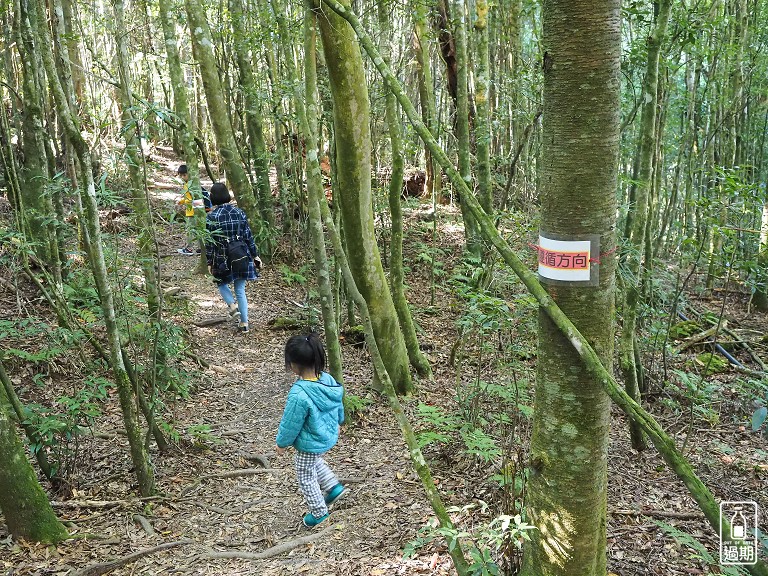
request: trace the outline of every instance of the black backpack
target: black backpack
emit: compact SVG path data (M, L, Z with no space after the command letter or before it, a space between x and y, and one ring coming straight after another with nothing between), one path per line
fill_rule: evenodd
M247 274L248 270L248 265L251 258L247 244L242 238L240 233L241 229L242 221L238 225L238 229L237 234L234 239L227 239L225 247L225 252L228 266L232 274L239 275Z

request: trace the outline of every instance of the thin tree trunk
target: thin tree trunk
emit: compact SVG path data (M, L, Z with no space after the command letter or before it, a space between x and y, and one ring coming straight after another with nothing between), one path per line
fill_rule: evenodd
M641 116L638 171L634 180L636 184L634 209L628 216L630 223L629 243L632 248L628 251L627 266L630 272L630 279L626 284L626 291L624 304L622 332L620 343L620 364L627 392L636 402L640 402L638 368L635 364L634 343L637 326L637 310L640 297L641 277L643 273L642 256L646 238L645 234L648 215L650 189L653 183L653 158L656 147L656 141L659 136L656 132L658 78L659 62L662 44L665 37L671 6L671 0L660 0L654 29L648 40L648 51L642 97L643 101ZM642 451L645 447L645 441L638 424L631 421L630 426L631 443L634 449Z
M487 214L493 214L493 191L491 177L490 149L491 141L489 97L489 32L488 28L489 10L489 4L487 0L476 0L475 4L476 18L474 25L478 57L478 63L475 76L475 140L476 144L478 188L478 200Z
M258 96L253 73L253 60L247 45L247 39L244 27L245 13L242 0L229 0L230 19L232 24L232 36L241 87L244 94L246 125L251 152L253 158L257 183L259 208L262 218L267 224L270 229L274 227L274 213L269 176L269 155L264 138L263 119L261 111L261 103ZM270 246L264 253L271 255L273 250Z
M304 66L305 90L303 96L306 107L302 105L302 93L297 85L295 92L300 125L307 148L306 178L309 212L309 226L312 239L312 246L325 333L330 372L338 382L343 382L342 360L338 327L334 305L333 289L330 278L330 271L326 252L319 198L323 196L324 190L318 155L317 127L319 114L317 100L316 45L315 16L308 7L305 13Z
M133 107L131 93L132 79L130 74L123 0L113 0L117 67L120 87L118 88L122 118L122 131L125 142L125 157L131 185L139 262L144 276L149 315L155 320L160 320L161 304L157 269L159 265L155 248L154 227L149 203L145 189L146 184L143 174L143 156L140 143L138 120L132 112Z
M409 455L414 468L422 483L428 500L442 528L450 532L453 530L453 525L437 489L429 467L422 453L416 436L399 400L392 380L389 375L384 357L381 353L374 332L373 319L366 300L358 288L340 237L324 197L320 198L325 223L331 237L336 257L339 262L350 295L357 305L363 322L366 340L377 376L383 385L383 390L399 424L409 451ZM447 536L449 552L458 576L465 576L470 572L460 540L449 535Z
M147 451L142 441L130 382L122 356L122 346L116 319L113 296L103 252L91 153L80 131L77 117L70 109L64 89L59 80L50 46L52 42L46 26L38 26L38 47L41 51L50 88L53 93L59 118L78 158L80 170L80 182L84 189L80 194L84 208L84 224L89 240L89 261L99 295L109 342L111 367L114 374L130 448L132 461L134 465L141 494L147 496L155 492L154 475ZM45 12L42 0L38 0L38 21L42 20ZM67 90L73 89L68 85Z
M468 79L469 81L464 0L452 0L451 6L453 35L456 54L456 101L454 125L457 142L458 160L459 171L469 190L473 190L470 155L471 153L470 136ZM468 207L466 199L463 192L457 190L459 197L465 231L466 250L479 257L482 249L475 219Z
M211 122L225 171L238 205L245 213L257 239L264 239L263 225L258 210L252 187L242 161L236 142L214 56L210 30L203 5L193 0L185 0L195 59L199 65ZM259 246L260 250L267 247ZM262 252L268 254L267 249Z
M175 25L170 13L170 8L167 2L160 2L158 6L168 65L169 74L173 95L173 108L179 120L179 129L175 131L178 135L183 157L188 169L187 187L196 199L201 190L198 158L186 83L178 49ZM195 272L199 274L207 274L208 270L205 252L201 246L201 252ZM196 226L202 231L205 227L205 221L202 211L195 210ZM206 151L203 145L201 152Z
M17 207L26 225L24 228L39 260L52 271L57 281L61 282L61 272L57 238L54 228L54 211L51 197L45 193L49 179L47 167L48 155L45 145L46 135L44 125L42 95L39 89L39 56L34 44L32 31L38 25L35 12L27 7L27 0L17 1L17 33L19 54L22 67L22 94L23 98L21 143L24 159L19 171L21 182L21 205Z

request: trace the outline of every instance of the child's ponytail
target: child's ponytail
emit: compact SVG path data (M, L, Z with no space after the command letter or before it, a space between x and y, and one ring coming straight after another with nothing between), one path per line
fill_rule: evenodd
M318 376L326 367L326 355L323 344L318 335L314 333L306 335L296 335L291 337L286 344L285 349L285 362L286 368L290 369L292 364L303 368L312 368Z

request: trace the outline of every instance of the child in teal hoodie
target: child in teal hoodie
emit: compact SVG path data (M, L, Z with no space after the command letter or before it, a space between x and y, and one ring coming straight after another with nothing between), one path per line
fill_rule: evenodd
M317 334L290 337L285 348L285 366L298 376L289 393L276 440L276 452L282 455L290 445L296 449L295 464L299 486L309 508L309 513L302 518L306 527L315 527L329 517L328 507L344 495L346 489L321 457L336 444L339 434L339 425L344 422L343 387L329 374L325 372L326 358L324 347Z

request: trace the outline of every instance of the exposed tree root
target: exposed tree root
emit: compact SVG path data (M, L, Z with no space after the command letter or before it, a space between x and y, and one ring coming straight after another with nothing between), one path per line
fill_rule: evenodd
M138 551L123 557L103 563L92 564L76 572L71 576L97 576L108 573L117 568L130 564L143 557L165 550L193 543L192 539L183 540L165 543L154 547Z
M180 493L180 497L184 497L205 480L216 478L232 478L239 477L262 474L263 473L271 473L278 472L278 469L270 468L251 468L247 469L232 470L223 472L204 475L200 476L195 482L183 489Z
M332 525L321 531L287 541L257 553L238 551L212 552L201 555L200 558L213 559L235 559L258 560L270 558L294 549L298 547L318 540L332 532L333 530L340 529L341 525Z

